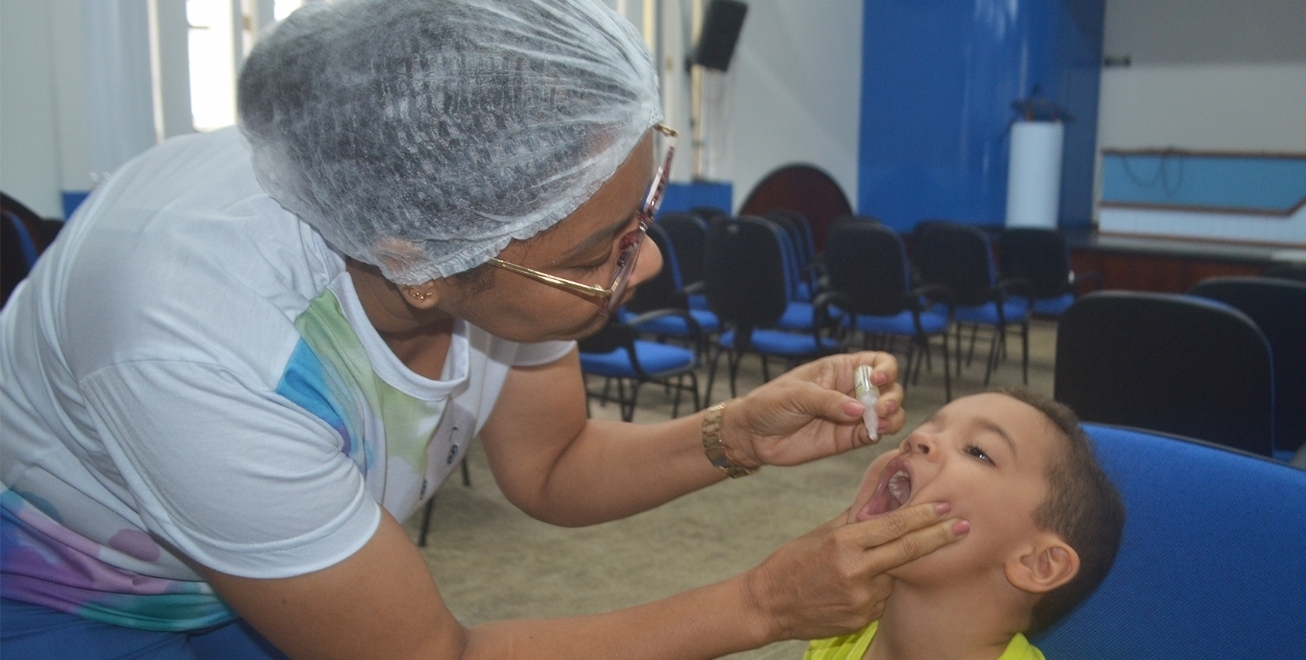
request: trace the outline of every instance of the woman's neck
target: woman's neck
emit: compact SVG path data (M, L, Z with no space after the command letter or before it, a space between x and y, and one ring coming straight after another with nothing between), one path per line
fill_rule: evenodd
M346 266L362 306L371 324L396 357L408 368L419 375L435 380L440 378L452 337L454 317L437 309L424 310L415 308L407 303L397 285L385 279L377 268L348 258Z

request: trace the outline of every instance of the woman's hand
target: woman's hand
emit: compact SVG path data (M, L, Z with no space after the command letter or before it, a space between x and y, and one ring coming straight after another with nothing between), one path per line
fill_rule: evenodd
M722 439L731 460L744 466L771 465L795 465L872 443L862 417L865 407L850 395L854 388L854 371L858 365L867 364L873 368L873 382L881 391L876 407L880 435L896 433L904 425L906 417L902 409L903 389L897 381L898 363L890 353L862 352L831 356L799 367L762 386L724 409Z
M928 503L902 508L860 523L844 524L846 513L804 536L785 544L758 566L742 576L771 639L815 639L854 632L880 617L895 582L886 572L961 539L969 530L968 522L946 518L950 508L947 503Z

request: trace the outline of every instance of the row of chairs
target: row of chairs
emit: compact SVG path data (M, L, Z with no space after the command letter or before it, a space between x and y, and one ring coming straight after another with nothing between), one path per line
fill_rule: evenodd
M1028 324L1037 304L1058 303L1069 294L1064 242L1057 238L1062 270L1039 288L1032 279L998 277L988 236L970 225L936 222L914 236L914 259L910 259L902 236L873 219L850 217L837 221L828 234L824 259L817 259L810 226L800 214L776 210L761 217L716 216L711 222L691 214L664 214L648 232L664 256L664 271L643 286L609 330L581 343L582 365L586 372L604 377L603 390L590 393L603 401L611 400L614 379L624 418L632 415L639 386L652 380L679 389L688 372L705 360L708 364L708 393L712 388L721 356L725 356L732 396L742 353L760 353L764 378L770 379L768 356L784 359L790 367L801 361L845 350L851 335L861 335L863 346L891 350L904 339L907 353L904 373L914 381L931 360L933 338L942 353L946 395L951 399L952 353L956 354L956 373L961 373L962 324L971 325L971 356L979 326L993 328L984 377L986 385L1003 357L1008 325L1021 330L1023 379L1028 381ZM1037 276L1046 268L1035 236L1031 238L1035 258L1009 259L1009 267ZM957 327L955 351L948 351L949 329ZM666 347L667 339L678 340L682 346ZM644 355L662 358L655 367ZM650 318L636 316L670 309ZM1026 236L1013 234L1013 245Z
M1288 460L1306 442L1306 283L1263 277L1231 277L1209 279L1193 287L1187 295L1112 291L1089 294L1071 306L1061 320L1057 340L1054 394L1088 420L1156 430L1213 442L1264 456Z

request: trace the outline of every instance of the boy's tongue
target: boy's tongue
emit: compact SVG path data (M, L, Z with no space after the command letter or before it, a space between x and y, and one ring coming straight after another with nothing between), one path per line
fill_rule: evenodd
M897 458L890 461L885 467L871 499L858 513L857 519L863 521L875 516L895 510L908 502L912 494L912 478L906 462L901 458Z

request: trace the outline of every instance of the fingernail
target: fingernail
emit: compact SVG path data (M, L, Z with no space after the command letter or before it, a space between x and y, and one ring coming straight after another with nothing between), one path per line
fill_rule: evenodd
M865 410L865 406L862 404L854 400L847 400L843 405L843 410L845 414L851 417L860 417Z
M878 423L878 430L887 430L889 427L889 420L887 419L881 418Z
M882 372L876 372L873 374L872 381L877 387L883 385L888 382L888 377L886 373Z
M946 502L939 502L934 504L934 508L937 514L942 515L947 514L950 510L950 503Z
M890 401L885 402L885 412L886 416L891 415L898 409L898 404L894 401L890 400Z
M953 523L952 530L955 535L960 536L967 534L970 530L970 523L965 520L958 520Z

